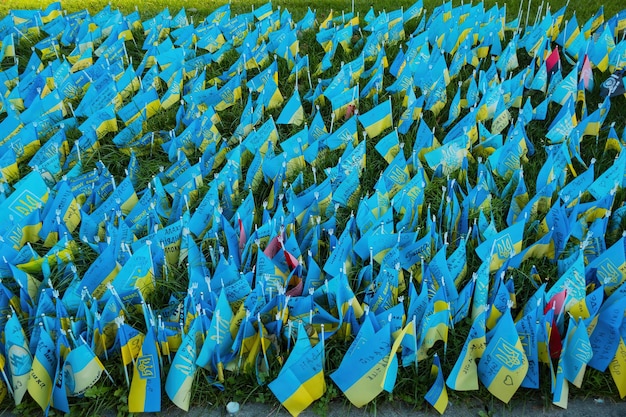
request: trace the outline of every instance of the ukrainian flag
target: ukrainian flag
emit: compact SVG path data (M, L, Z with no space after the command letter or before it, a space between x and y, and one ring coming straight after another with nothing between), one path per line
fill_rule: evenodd
M374 138L378 136L384 131L392 126L393 122L392 113L392 107L391 100L382 103L365 113L359 116L359 120L370 138Z
M26 336L15 312L14 311L6 323L4 331L5 335L5 350L9 365L9 369L11 374L11 382L13 386L13 395L16 405L20 404L27 389L32 362L32 356L30 352Z
M45 411L49 405L52 392L52 383L57 363L56 350L56 346L48 332L42 325L30 375L27 386L28 391L32 397L39 405Z
M160 101L160 106L165 110L169 108L175 104L179 102L183 88L183 71L179 70L176 73L167 90L163 96Z
M241 99L242 94L241 83L241 75L238 74L237 76L231 78L218 92L220 100L214 107L216 111L221 111L226 109L234 105L237 101Z
M142 245L140 249L136 250L124 265L119 271L113 280L112 285L119 291L126 291L136 288L141 292L144 297L147 297L155 287L155 280L154 267L149 245Z
M599 28L602 23L604 23L604 10L602 5L593 17L588 20L583 26L583 32L587 40L595 30Z
M490 268L490 272L494 272L502 266L505 261L509 259L511 255L520 253L522 249L522 239L525 225L525 221L518 221L511 226L503 230L481 243L475 250L479 257L484 261L489 261Z
M115 323L117 324L118 328L116 336L117 340L116 342L119 343L123 365L125 367L134 362L138 355L139 355L141 346L145 337L145 335L124 322L123 316L115 318Z
M381 139L375 146L376 151L383 157L388 164L392 164L391 163L400 151L400 146L398 134L397 130L393 130L393 131Z
M626 345L622 337L620 337L619 344L614 358L609 367L610 372L613 379L618 389L621 398L623 399L626 395Z
M352 404L357 407L361 407L369 403L382 391L387 369L389 354L391 350L390 330L389 323L376 333L371 320L365 320L350 348L344 357L339 367L331 376L333 380Z
M208 334L197 357L196 364L210 370L217 371L220 381L223 382L223 369L220 369L220 358L228 355L233 347L233 336L231 332L231 325L233 318L233 313L226 296L226 290L221 290L211 321L211 324L208 330Z
M301 101L298 91L294 91L292 96L283 108L277 120L276 119L276 124L294 124L300 126L305 121L304 112Z
M298 339L289 357L283 366L277 378L268 385L270 389L285 408L295 417L305 410L312 402L320 398L326 392L326 386L324 378L323 364L324 352L324 343L319 343L312 347L307 333L301 321L298 328Z
M115 109L113 104L112 104L96 112L90 116L79 126L79 130L84 134L87 132L94 130L99 140L101 138L110 132L118 132Z
M486 334L485 311L482 311L474 320L460 354L454 366L447 379L446 384L452 389L457 391L474 390L479 390L476 358L477 359L481 358L486 346Z
M96 383L101 376L105 368L101 362L88 345L82 344L68 353L64 367L64 374L66 387L69 395L74 396L79 396L85 393L85 391Z
M268 2L254 10L253 9L253 13L257 20L260 21L266 18L272 14L272 6L271 1L268 1Z
M570 318L570 321L564 349L561 356L563 373L565 378L574 385L579 388L581 387L583 380L587 364L593 355L592 347L588 336L587 327L581 318L577 324L574 318Z
M492 336L486 347L478 366L478 377L492 394L503 402L508 403L521 384L525 377L528 369L528 361L525 354L509 309L507 310L497 323L496 327L492 331Z
M149 330L147 333L135 362L133 376L128 397L129 401L128 404L130 413L143 412L161 412L161 385L159 363L159 356L153 331Z
M435 375L436 379L433 385L427 393L426 392L425 399L441 414L443 414L448 404L448 397L441 368L440 359L436 353L431 368L431 375Z
M194 378L197 369L196 360L198 344L202 336L202 317L197 317L191 324L189 331L186 335L173 360L167 378L165 386L165 390L172 402L178 407L188 412L191 397L191 391Z
M348 107L350 106L358 107L359 103L359 86L357 83L353 88L345 90L337 94L333 95L329 97L331 87L329 86L325 92L324 95L330 99L334 116L336 120L342 118L347 114Z

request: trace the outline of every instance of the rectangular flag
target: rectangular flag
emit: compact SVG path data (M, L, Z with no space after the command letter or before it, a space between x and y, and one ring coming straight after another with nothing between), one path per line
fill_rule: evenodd
M196 361L198 345L202 337L203 330L201 325L202 317L197 317L192 323L187 334L186 334L180 347L179 347L173 360L165 384L165 390L168 396L175 405L183 410L188 411L191 398L191 390L195 374L197 368Z
M525 225L525 221L518 221L511 226L499 232L482 243L475 249L478 256L484 261L489 261L490 268L490 272L496 271L513 255L521 252L522 248L522 241Z
M368 137L373 138L377 137L385 130L392 127L393 122L392 113L392 106L391 99L390 99L380 104L358 117L359 121L362 125L367 133Z
M383 389L383 383L386 372L391 345L389 325L375 333L375 331L371 320L365 320L355 339L344 357L339 367L331 376L333 380L352 404L358 407L364 406L376 397Z
M448 404L448 396L441 368L440 360L436 352L434 358L431 368L431 374L436 376L435 382L426 394L425 399L441 414L443 414Z
M312 347L307 333L301 321L298 328L296 344L275 380L270 383L269 387L280 402L294 417L299 415L303 411L314 401L320 398L326 390L323 367L324 351L324 343L318 343Z
M4 339L5 337L4 351L9 364L9 369L11 377L11 383L13 387L13 395L16 406L20 404L27 389L32 363L32 356L30 352L27 339L23 329L14 310L12 314L6 323L4 330Z
M288 101L283 108L277 120L276 119L276 124L294 124L300 126L305 120L304 112L301 101L300 96L298 91L294 91L291 98Z
M161 384L159 360L160 353L157 348L154 332L149 329L143 341L140 352L136 359L128 399L129 412L133 413L144 412L161 412Z
M84 394L86 390L95 384L100 378L105 369L99 358L95 355L91 348L86 344L82 344L68 353L64 366L64 377L68 395L73 396L80 396Z
M482 311L474 320L460 354L455 364L446 381L447 386L456 391L475 390L479 389L476 359L480 359L485 351L486 344L485 311Z
M503 402L508 403L521 384L525 377L528 369L528 362L516 329L509 309L507 309L494 328L478 366L478 376L482 382L492 394Z

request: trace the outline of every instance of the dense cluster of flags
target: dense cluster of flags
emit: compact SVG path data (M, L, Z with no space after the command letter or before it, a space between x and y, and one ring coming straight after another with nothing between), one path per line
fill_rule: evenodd
M142 22L138 12L127 15L107 7L93 16L86 11L68 14L55 2L44 10L14 10L0 22L1 53L0 192L0 310L0 384L18 405L29 395L44 410L70 411L71 397L81 396L104 376L117 383L107 370L123 367L131 412L160 411L162 388L174 404L187 411L198 371L216 385L225 384L225 373L252 372L294 416L322 396L331 380L355 406L364 406L383 391L393 392L399 367L432 365L432 385L424 399L442 414L447 407L447 390L476 390L481 383L497 398L507 403L520 387L538 389L541 365L549 371L554 403L566 408L569 384L581 387L586 367L610 372L622 397L626 396L626 344L621 332L626 304L626 237L620 235L626 210L616 195L626 184L626 133L606 123L612 98L625 92L620 70L626 62L626 11L605 20L602 8L580 27L575 15L564 21L565 10L540 9L534 22L522 24L523 11L507 23L506 7L443 3L427 15L420 0L406 10L320 15L310 9L300 21L269 3L235 16L226 4L195 25L182 10L172 17L168 10ZM528 300L518 300L510 270L525 269L531 259L547 260L558 268L558 278L532 266L526 279L537 289ZM130 158L124 178L116 177L102 161L85 168L101 145L111 143ZM435 351L446 353L455 324L471 318L469 333L449 373ZM180 278L189 283L186 294L172 294L168 305L149 304L156 287ZM616 160L602 173L581 149L597 145L600 136ZM329 337L350 344L337 370L327 369L325 344ZM141 178L142 162L163 151L171 162L145 183ZM300 38L311 30L324 53L318 67L301 51ZM178 109L170 131L148 131L150 119L170 108ZM526 178L523 167L540 145L548 156L535 178ZM133 63L126 49L143 32L142 60ZM369 146L386 162L381 172L373 172L366 162ZM26 66L15 54L20 41L34 44ZM425 194L433 178L445 185L437 202ZM529 137L529 126L549 125L545 138ZM87 252L98 255L85 272L76 267ZM334 58L339 48L356 58L339 66ZM493 213L492 200L511 201L505 213ZM442 126L428 126L424 112L432 112ZM587 101L603 93L599 108L587 107ZM378 177L372 190L361 186L371 176ZM221 120L237 111L232 129ZM520 67L517 54L530 58L530 65ZM291 98L280 92L293 83ZM373 103L370 110L358 112L362 103ZM188 271L182 278L173 274L179 267ZM595 86L594 77L608 81ZM211 79L216 68L227 68ZM470 259L480 259L474 271Z

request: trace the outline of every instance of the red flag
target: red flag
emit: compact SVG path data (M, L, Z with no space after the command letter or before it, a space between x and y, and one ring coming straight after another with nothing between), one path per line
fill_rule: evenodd
M560 67L560 57L559 53L558 46L556 46L546 60L546 68L548 73L548 77L550 78L552 74L556 73L556 72Z
M549 346L550 356L555 359L560 357L562 347L561 336L557 324L558 317L562 314L567 294L567 289L563 289L563 290L555 294L546 304L544 311L544 315L553 308L554 314L552 321L549 342Z

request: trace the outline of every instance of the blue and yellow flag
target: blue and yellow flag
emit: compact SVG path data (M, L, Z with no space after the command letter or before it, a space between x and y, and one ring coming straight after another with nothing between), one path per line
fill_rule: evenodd
M474 320L460 354L446 381L446 385L452 389L457 391L476 390L479 388L478 382L477 365L476 360L482 357L486 347L485 311L482 311Z
M365 320L359 332L343 359L339 367L331 376L333 380L352 404L358 407L362 407L374 399L383 389L383 383L386 372L391 345L389 329L389 324L375 333L371 320Z
M223 365L220 359L225 356L231 351L234 336L231 332L231 323L233 319L233 312L228 302L225 289L222 289L216 304L208 331L202 347L198 353L196 363L197 365L217 373L219 381L223 383Z
M391 99L388 100L380 104L358 117L359 121L367 133L368 138L374 138L378 136L387 129L392 127L393 122L392 113L392 108Z
M618 389L619 394L622 399L626 396L626 345L622 337L620 337L618 348L614 358L611 363L609 367L610 372L613 379Z
M489 262L490 272L495 272L513 255L521 252L522 248L522 241L525 225L525 221L517 221L511 226L499 232L482 243L475 249L479 257L485 262Z
M51 391L50 406L66 413L70 412L67 396L67 392L65 384L65 379L63 367L63 363L70 349L70 343L64 331L57 332L57 338L55 347L56 361L56 370L53 381L54 381Z
M607 295L609 295L619 288L626 279L626 257L624 253L626 246L626 237L623 236L610 247L587 265L585 269L585 274L595 275L595 279L599 282Z
M149 329L144 339L140 350L135 362L133 375L128 398L129 412L133 413L140 412L161 412L161 385L160 370L159 353L153 331Z
M112 285L116 288L118 292L122 292L136 288L141 292L144 297L148 297L155 287L155 280L154 263L152 258L150 245L146 244L134 252L124 265L118 272L112 281Z
M240 73L231 78L218 92L220 100L215 106L215 111L221 111L226 109L234 105L237 101L241 99L242 95L242 90L241 85L242 81Z
M68 353L63 368L65 384L69 396L80 396L84 394L86 390L95 384L100 378L105 369L99 358L94 353L90 347L86 344L82 344Z
M499 320L492 332L482 357L478 365L478 376L481 381L493 395L502 401L508 403L521 384L525 377L528 369L528 361L511 316L510 307Z
M292 97L291 97L284 106L277 120L276 119L276 124L292 124L300 126L305 120L304 112L301 101L300 96L297 90L293 92Z
M570 317L568 332L561 356L562 360L563 373L565 378L574 385L579 388L581 387L587 364L593 356L593 353L588 334L587 327L582 319L576 322L576 320Z
M183 410L188 411L191 398L191 391L194 378L197 368L196 361L198 344L201 340L203 332L202 325L202 317L195 318L176 353L166 379L165 390L168 396L175 405Z
M30 378L28 381L28 391L33 398L43 410L47 409L50 403L52 392L52 382L55 374L57 363L55 344L47 330L41 324L41 329L32 365Z
M290 355L275 380L268 385L276 397L292 416L297 416L302 412L313 402L322 396L326 390L323 367L324 351L324 343L318 343L312 347L307 333L302 322L299 322L296 343Z
M445 413L448 403L448 396L446 387L444 383L444 378L442 373L440 360L437 354L435 354L431 368L431 376L436 376L435 382L426 394L425 399L441 414Z
M20 404L27 389L33 359L30 352L27 339L17 316L14 310L4 327L5 350L11 376L11 383L13 387L13 395L16 406Z

